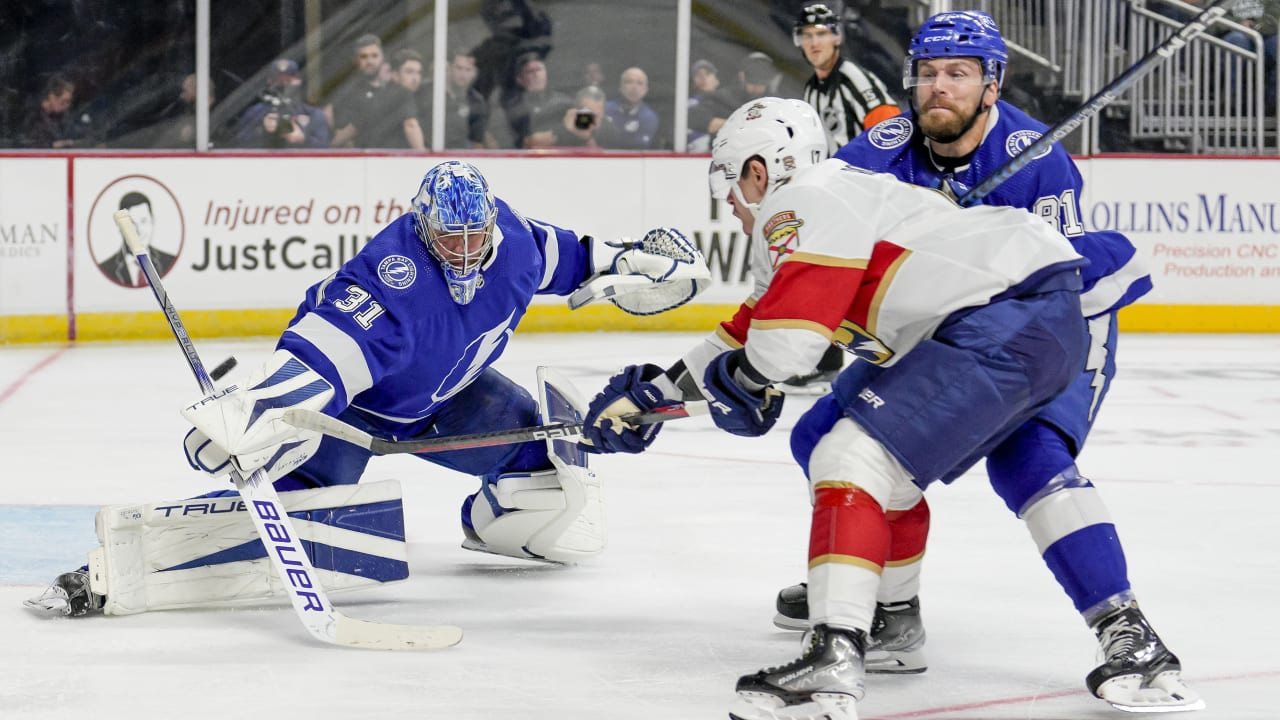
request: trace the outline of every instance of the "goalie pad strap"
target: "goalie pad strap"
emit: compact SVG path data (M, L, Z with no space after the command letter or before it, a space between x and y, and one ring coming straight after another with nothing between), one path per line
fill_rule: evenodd
M109 506L99 511L96 525L101 546L90 553L89 566L92 590L107 597L104 611L108 614L130 614L152 610L259 603L285 594L240 496L228 495L148 505ZM400 486L395 480L364 484L285 492L279 494L325 587L330 590L356 589L408 578Z

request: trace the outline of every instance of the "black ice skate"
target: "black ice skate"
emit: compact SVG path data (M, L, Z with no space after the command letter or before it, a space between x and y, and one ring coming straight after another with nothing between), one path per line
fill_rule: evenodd
M924 672L927 668L927 661L922 650L926 637L920 613L918 596L907 601L896 603L877 603L869 640L866 649L866 672L874 674L912 674ZM782 589L779 593L776 602L777 613L773 623L782 629L803 630L808 628L807 583L802 583Z
M1181 680L1179 660L1162 642L1135 603L1130 601L1099 620L1093 627L1100 641L1100 653L1105 662L1087 675L1086 684L1092 693L1118 709L1131 712L1171 712L1196 710L1205 707L1204 701Z
M831 392L832 384L840 372L837 368L836 370L818 370L805 374L791 377L778 384L778 389L786 394L810 396L822 396Z
M38 612L76 617L101 611L106 597L91 591L87 570L83 568L59 575L41 595L24 601L24 606Z
M835 628L823 624L812 628L806 637L805 652L798 660L741 677L736 686L737 698L729 714L733 720L857 720L855 704L863 695L865 632Z

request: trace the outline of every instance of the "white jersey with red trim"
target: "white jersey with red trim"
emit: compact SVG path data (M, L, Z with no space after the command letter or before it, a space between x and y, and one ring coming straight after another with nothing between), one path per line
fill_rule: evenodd
M1087 264L1063 235L1022 209L986 206L963 209L938 191L908 185L887 174L870 173L834 159L802 171L767 196L756 215L752 241L754 291L732 320L721 325L721 338L746 345L751 366L775 381L812 369L832 341L863 360L887 366L931 334L950 315L965 308L984 306L1013 287L1038 284L1042 279Z

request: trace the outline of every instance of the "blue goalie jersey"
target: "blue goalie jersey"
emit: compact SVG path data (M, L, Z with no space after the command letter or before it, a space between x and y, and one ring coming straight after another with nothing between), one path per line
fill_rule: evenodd
M1136 250L1127 237L1115 231L1086 231L1082 223L1079 201L1083 184L1081 175L1067 152L1057 143L982 199L983 204L1024 208L1055 226L1091 264L1081 271L1085 285L1081 300L1087 318L1118 310L1149 292L1152 286L1150 276L1136 255ZM835 157L857 167L892 174L905 182L938 189L950 180L957 194L964 194L1041 136L1047 127L1006 102L999 101L991 111L995 118L967 166L945 171L933 162L924 138L908 113L884 120L840 149Z
M307 290L306 298L276 347L290 352L335 385L335 397L323 411L334 416L350 406L390 435L416 434L426 427L435 412L498 359L535 294L569 294L592 273L591 245L572 231L522 217L499 198L492 253L481 270L483 281L473 300L464 307L454 303L439 265L415 231L413 213L404 214L377 234L356 256L328 278Z

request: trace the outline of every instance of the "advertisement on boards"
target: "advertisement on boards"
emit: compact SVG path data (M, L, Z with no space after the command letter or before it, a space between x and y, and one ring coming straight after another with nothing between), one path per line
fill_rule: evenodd
M1142 302L1185 305L1280 305L1280 202L1274 190L1280 183L1280 164L1271 159L1247 158L1229 160L1209 158L1095 158L1090 160L1083 219L1089 228L1121 231L1132 240L1151 274L1155 289Z
M68 161L64 158L19 158L9 157L0 162L0 315L40 315L67 312L68 241L67 228L67 175Z
M253 309L294 307L308 287L326 277L354 255L385 225L408 209L425 170L445 157L338 157L84 158L76 161L75 189L77 236L84 239L76 258L76 312L142 311L153 305L135 260L126 252L111 215L122 208L132 216L168 289L191 309ZM665 225L680 228L703 247L717 284L698 301L736 304L748 294L747 241L728 209L709 200L705 158L590 157L535 161L522 158L468 158L483 171L495 193L527 216L605 240L640 237L647 229ZM538 302L564 302L551 296Z

